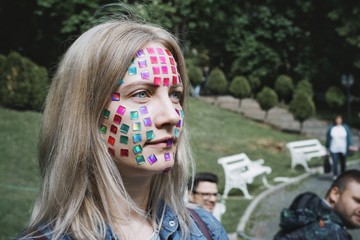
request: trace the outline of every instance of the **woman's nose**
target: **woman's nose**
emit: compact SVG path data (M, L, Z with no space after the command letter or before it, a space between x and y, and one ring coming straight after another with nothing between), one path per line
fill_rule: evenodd
M175 104L171 101L169 97L165 97L160 99L154 108L156 109L154 109L156 113L154 117L154 123L157 128L159 128L165 125L173 126L177 124L178 124L181 119L177 111L176 110ZM177 110L181 110L180 104L179 106Z

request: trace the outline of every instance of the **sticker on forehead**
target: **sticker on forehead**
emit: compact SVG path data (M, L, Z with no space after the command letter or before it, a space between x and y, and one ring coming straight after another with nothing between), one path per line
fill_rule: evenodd
M133 124L133 129L132 127L133 131L141 131L141 123L140 122L136 122L134 123Z
M118 129L116 126L112 125L111 124L110 132L113 132L111 133L116 134Z
M115 114L113 121L114 123L119 125L121 123L122 117L118 115Z
M133 67L129 67L128 71L128 75L133 76L131 75L136 75L137 74L137 70L136 67L132 66Z
M145 56L144 50L140 49L142 50L138 50L136 54L137 57L140 58Z
M112 136L109 136L108 141L109 144L114 145L115 141L115 138L111 137Z
M168 88L169 84L169 78L164 78L163 82L163 86L167 86Z
M150 47L149 47L147 48L146 48L149 54L155 54L155 52L154 48Z
M129 130L130 127L128 125L124 124L122 124L120 128L120 132L127 134Z
M117 110L117 113L121 115L125 115L124 114L126 110L126 108L125 107L120 105Z
M115 154L115 150L111 148L108 148L108 151L110 155L114 156Z
M147 67L147 63L145 59L140 59L139 58L138 63L139 68L143 68Z

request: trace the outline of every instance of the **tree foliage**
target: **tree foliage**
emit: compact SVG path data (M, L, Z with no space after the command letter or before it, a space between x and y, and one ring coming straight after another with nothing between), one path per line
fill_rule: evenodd
M0 74L0 104L3 106L21 109L40 110L45 99L48 81L47 70L43 67L37 65L28 59L15 52L11 52L5 60L3 70Z
M214 68L210 73L208 79L207 86L211 93L217 95L226 93L228 83L225 76L223 72L220 68Z
M326 101L329 106L333 108L334 107L340 107L344 105L346 100L346 98L344 94L340 88L333 86L326 91L325 96Z
M291 102L289 107L289 111L293 114L295 119L296 119L300 122L301 126L301 130L302 130L302 126L304 121L315 114L316 110L315 105L312 99L307 93L301 91L297 91L294 97Z
M187 73L188 73L188 77L193 87L197 86L198 85L202 82L203 78L203 76L201 68L198 67L193 65L189 65Z
M263 110L266 112L265 119L267 119L267 115L269 110L275 106L278 102L278 97L275 91L272 89L268 87L263 87L261 91L256 95L256 99L260 106L262 110Z
M239 104L241 107L241 101L242 99L250 96L251 94L251 89L250 85L248 81L245 77L241 76L236 76L230 84L229 88L229 92L235 97L240 99Z
M275 90L280 98L285 101L291 96L294 90L294 86L293 81L290 76L285 75L282 75L278 76L275 82L275 87L274 85Z
M299 92L303 92L307 94L310 98L313 98L314 94L314 91L312 85L308 80L304 79L300 81L299 81L297 85L296 86L296 91Z

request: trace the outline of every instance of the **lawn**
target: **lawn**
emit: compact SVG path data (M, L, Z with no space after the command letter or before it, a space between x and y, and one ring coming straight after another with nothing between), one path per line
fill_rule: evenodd
M186 107L186 117L190 131L191 141L197 165L197 171L211 171L217 173L220 179L219 189L222 193L224 186L224 175L223 170L217 162L218 157L244 152L252 159L265 158L265 165L272 167L272 173L268 178L271 184L273 178L277 176L291 177L296 176L305 171L300 167L294 170L290 170L290 157L285 148L285 143L294 140L304 139L306 137L281 132L263 124L246 119L242 115L225 110L193 98ZM20 231L25 225L30 213L31 206L36 196L39 182L39 177L36 160L36 146L41 114L32 112L19 112L0 108L0 193L2 197L0 201L0 239L8 239ZM232 190L226 204L227 210L223 217L223 225L228 232L234 232L243 213L250 201L243 198L240 191ZM249 193L255 196L265 189L260 179L249 186Z

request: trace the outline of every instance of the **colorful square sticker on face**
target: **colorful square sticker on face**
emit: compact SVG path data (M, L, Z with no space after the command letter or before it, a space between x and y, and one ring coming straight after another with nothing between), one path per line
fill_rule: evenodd
M147 50L149 54L155 54L155 52L154 48L150 47L147 47L146 50Z
M147 67L147 63L145 59L140 59L139 58L138 63L139 68L143 68Z
M120 156L124 157L128 157L129 156L129 152L128 149L121 149L120 152Z
M133 125L133 129L132 127L133 131L140 131L141 129L141 123L139 122L134 122Z
M132 66L128 68L128 75L133 76L131 75L136 75L137 74L137 70L136 67Z
M111 137L112 136L109 136L108 141L109 144L114 145L115 141L115 138Z
M141 72L141 79L148 80L150 77L150 75L148 71L143 71L145 72Z
M129 130L130 127L128 125L124 124L122 124L120 128L120 132L127 134Z
M142 152L142 147L139 145L137 145L133 147L133 152L136 154L138 154Z
M136 143L143 141L142 140L142 135L140 134L134 134L133 137L133 142Z
M155 136L153 130L149 130L151 131L147 131L146 134L147 140L150 140L155 138Z
M106 134L107 131L107 127L105 125L101 125L100 128L101 133Z
M104 109L103 112L103 116L105 119L109 119L110 113L111 112L107 109Z
M141 115L145 115L148 114L148 111L146 106L141 106L139 109Z
M152 124L151 118L147 117L149 118L144 118L143 123L144 121L144 126L147 127L151 126Z
M126 110L126 108L125 107L120 105L117 110L117 113L123 116Z
M136 54L137 57L140 58L145 56L144 50L140 49L142 50L138 50Z
M121 135L120 138L120 143L124 144L128 144L128 137L123 135Z
M154 77L154 85L159 86L161 85L161 78L159 77Z
M115 154L115 150L111 148L108 148L108 151L111 156L114 156Z
M121 123L122 117L118 115L115 114L113 121L114 123L119 125Z
M144 156L142 155L138 156L135 157L135 158L138 165L144 164L145 162Z
M169 87L170 82L169 84L169 78L164 78L163 81L163 86Z
M137 120L139 118L139 114L138 111L131 111L130 114L130 119L133 120Z
M120 101L120 94L118 93L113 93L112 96L112 101Z
M170 161L171 160L171 156L169 152L168 152L164 153L165 162L166 161Z
M116 126L112 125L111 124L110 132L113 132L111 133L116 134L118 129Z
M157 162L157 159L155 155L153 154L151 155L147 158L150 164L155 164L153 163Z

